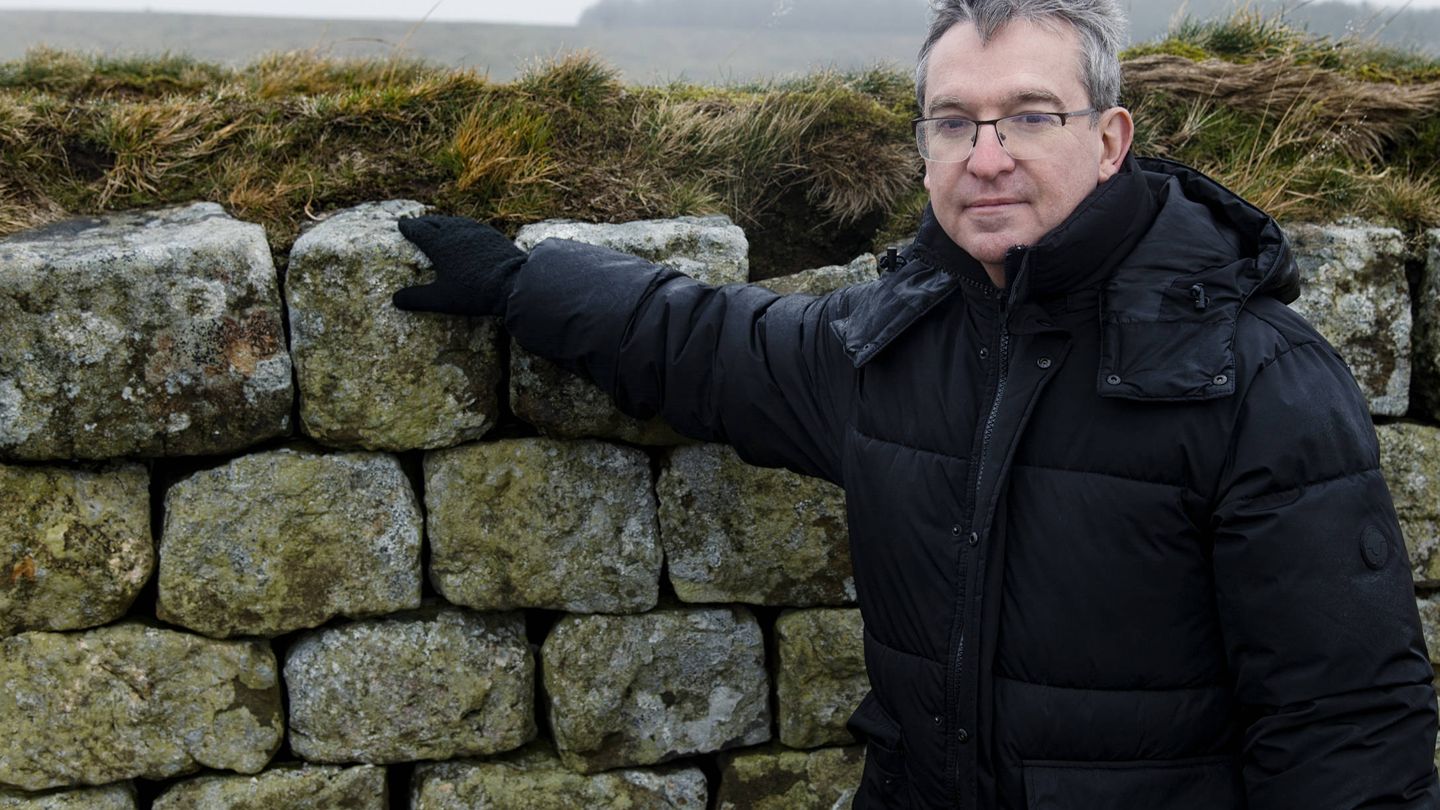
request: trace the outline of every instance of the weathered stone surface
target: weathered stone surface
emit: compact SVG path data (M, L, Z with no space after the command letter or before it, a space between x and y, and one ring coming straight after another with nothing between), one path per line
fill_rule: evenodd
M1417 290L1414 361L1413 397L1419 409L1432 418L1440 418L1440 228L1427 232L1426 266Z
M1431 662L1440 666L1440 594L1431 594L1417 598L1417 606L1419 610L1423 634Z
M654 764L687 755L769 740L768 684L761 631L754 617L742 607L698 610L662 610L636 616L574 616L560 620L544 643L541 652L550 721L561 759L572 770L592 772L620 766Z
M386 810L389 806L385 768L368 765L348 767L295 764L275 767L254 776L243 777L210 775L198 777L176 784L157 797L153 805L154 810L268 810L273 807L288 810L329 810L340 807L349 810Z
M1350 222L1333 225L1294 225L1286 227L1302 277L1302 293L1294 305L1344 357L1375 415L1405 415L1409 402L1411 337L1412 318L1406 277L1404 235L1398 230Z
M864 762L864 746L820 749L813 751L791 751L776 744L762 748L737 752L722 756L722 769L717 801L718 810L848 810L861 781Z
M534 737L534 661L526 641L523 617L518 614L476 614L452 608L429 607L416 612L305 633L290 650L284 668L290 708L290 744L296 755L313 762L368 762L372 764L490 754L520 747Z
M1415 578L1425 580L1440 580L1440 430L1422 425L1404 423L1377 426L1382 468L1393 499Z
M0 789L0 810L136 810L137 806L133 786L128 783L119 783L102 787L71 790L49 791L38 793Z
M224 453L288 432L293 393L275 269L262 227L231 219L217 203L202 203L180 208L67 222L0 240L0 457L32 460Z
M748 243L742 230L724 217L684 218L607 225L552 220L527 226L519 232L516 244L527 251L546 238L559 238L605 246L672 267L707 284L744 283L748 276ZM687 441L658 419L636 420L619 412L606 394L575 375L512 344L511 359L510 405L514 413L548 435L565 438L594 437L614 439L644 445L672 445Z
M858 609L811 609L783 613L776 622L778 670L776 676L777 711L780 741L791 748L812 748L827 745L848 745L855 739L844 727L850 715L869 691L863 652L863 623Z
M28 630L72 630L97 626L122 617L154 568L154 548L150 533L148 473L141 465L127 464L91 471L49 467L23 467L0 465L0 564L0 636Z
M829 483L782 470L756 468L743 463L729 446L697 445L673 450L657 482L661 535L668 563L668 575L677 595L686 602L733 602L793 606L832 605L855 601L855 588L849 553L843 490Z
M252 773L259 771L280 745L284 730L275 658L266 642L224 642L128 622L74 634L31 632L0 640L0 747L0 784L30 790L86 784L98 785L136 777L162 779L206 767Z
M468 445L429 453L425 461L428 534L431 547L430 575L438 591L450 602L484 610L536 607L584 613L640 612L656 606L662 559L648 457L642 451L591 441L564 442L548 439L522 439Z
M511 810L550 810L554 808L644 808L648 810L704 810L707 806L707 785L704 773L697 768L621 769L593 775L578 774L565 768L547 745L537 744L517 754L491 761L458 761L420 765L416 770L411 793L411 810L468 810L472 808L501 807Z
M401 288L434 279L427 258L398 232L398 218L424 214L424 205L410 200L365 204L336 213L298 238L290 255L286 287L299 392L301 421L307 434L330 446L377 450L433 449L479 438L493 426L499 414L499 327L496 319L405 312L394 307L390 297Z
M213 636L274 635L321 624L335 616L363 617L419 607L421 600L421 518L418 501L396 458L379 453L321 453L299 447L239 457L220 467L197 473L173 485L166 495L165 525L160 545L158 618Z
M812 269L757 282L765 287L779 294L802 294L820 295L849 286L875 280L877 276L877 258L872 254L862 254L847 265L836 265Z
M723 216L710 216L638 221L614 224L553 220L527 225L517 234L516 245L527 252L546 239L556 238L603 246L668 266L707 284L744 283L748 278L748 242L742 229Z

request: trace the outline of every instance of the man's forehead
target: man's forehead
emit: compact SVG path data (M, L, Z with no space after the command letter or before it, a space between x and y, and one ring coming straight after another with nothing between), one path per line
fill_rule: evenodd
M1085 101L1079 33L1071 25L1047 21L1014 20L984 37L972 22L955 24L934 46L927 61L925 112L943 109L974 113L980 108L1013 110L1027 105L1064 106Z
M998 98L990 97L981 101L976 97L969 97L940 92L928 99L927 111L948 110L959 112L973 112L977 106L993 104L1005 109L1015 109L1023 107L1040 107L1047 108L1064 106L1064 101L1059 94L1047 88L1035 86L1019 88L1002 93Z

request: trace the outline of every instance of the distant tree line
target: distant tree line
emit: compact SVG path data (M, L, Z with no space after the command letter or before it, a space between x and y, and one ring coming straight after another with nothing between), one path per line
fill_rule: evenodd
M918 41L926 26L928 0L728 0L598 0L582 13L579 23L582 27L616 28L667 27L899 33L914 33ZM1420 48L1433 54L1440 53L1440 10L1397 9L1368 3L1357 5L1331 0L1262 0L1249 6L1282 19L1294 27L1332 37L1347 35L1373 36L1382 43ZM1182 15L1198 19L1211 19L1231 14L1238 4L1233 0L1121 0L1131 18L1132 41L1141 42L1161 37Z

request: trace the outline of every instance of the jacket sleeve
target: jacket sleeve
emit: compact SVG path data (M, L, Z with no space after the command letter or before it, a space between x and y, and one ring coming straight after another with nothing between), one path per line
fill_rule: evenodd
M1293 808L1440 808L1435 770L1436 698L1419 620L1411 572L1392 502L1380 470L1377 444L1368 409L1340 357L1323 341L1290 347L1262 368L1243 395L1215 519L1214 565L1218 609L1238 703L1248 726L1243 733L1243 774L1249 810L1289 810Z
M782 296L752 285L707 286L674 271L614 250L553 238L536 246L518 277L507 307L505 326L520 346L590 379L613 398L623 412L643 419L658 414L679 432L696 439L730 443L747 462L767 466L778 466L839 482L840 428L854 372L829 324L847 304L849 290L822 296Z

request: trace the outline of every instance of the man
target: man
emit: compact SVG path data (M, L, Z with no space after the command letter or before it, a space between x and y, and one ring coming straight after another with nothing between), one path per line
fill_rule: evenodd
M866 772L855 807L1178 810L1440 807L1434 764L1435 700L1404 547L1382 476L1368 410L1339 356L1283 301L1296 295L1295 269L1285 240L1271 219L1190 168L1131 158L1132 116L1117 105L1122 18L1114 0L944 0L916 72L922 116L915 125L932 203L902 267L879 281L820 297L779 297L754 287L711 288L621 254L552 239L525 256L483 225L441 217L402 222L402 230L435 260L438 282L396 294L401 307L502 315L516 341L597 381L632 415L660 413L679 430L706 440L731 442L746 459L823 477L845 487L871 691L850 722L867 744Z

